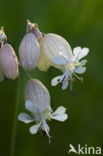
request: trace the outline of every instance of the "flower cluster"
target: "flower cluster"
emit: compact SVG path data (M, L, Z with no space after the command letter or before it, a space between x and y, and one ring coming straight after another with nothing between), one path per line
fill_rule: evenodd
M38 27L38 25L27 20L27 31L19 46L19 55L20 61L18 61L18 59L13 48L12 47L7 41L7 37L4 31L3 27L1 27L0 32L0 80L1 82L4 78L4 77L15 80L19 75L19 66L29 75L29 79L27 83L26 84L24 92L25 98L25 107L31 114L29 115L25 113L20 113L18 116L18 120L19 120L27 124L32 122L36 122L35 123L31 128L30 126L30 133L32 134L36 134L40 129L44 132L45 132L48 137L50 137L49 133L50 129L47 122L52 120L53 119L63 122L64 121L68 118L68 115L66 114L66 110L63 106L59 106L53 113L53 111L50 104L51 100L50 99L50 95L48 90L39 80L31 78L29 71L35 69L33 68L38 67L39 70L43 71L47 71L50 66L52 66L55 68L59 69L63 74L52 79L51 84L53 86L55 86L60 83L62 84L62 90L66 89L69 84L71 85L72 80L76 77L76 78L81 79L77 74L81 74L85 72L86 70L85 63L86 65L87 61L82 59L88 54L89 50L90 49L86 48L77 47L72 50L69 44L65 39L58 35L51 33L45 34L41 33Z

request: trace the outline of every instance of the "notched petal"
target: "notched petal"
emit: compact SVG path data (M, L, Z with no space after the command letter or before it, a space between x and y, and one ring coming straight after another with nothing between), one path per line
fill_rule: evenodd
M68 115L64 112L66 112L66 108L63 107L63 106L59 106L61 107L58 107L54 113L52 114L51 118L59 121L65 121L68 117Z
M53 78L51 82L51 85L54 86L58 85L59 82L60 84L60 80L61 76L56 76L58 77Z
M87 60L83 60L80 62L82 66L85 66L87 62Z
M27 124L33 122L34 120L32 117L25 113L20 113L18 116L18 120L23 122Z
M66 120L67 120L68 116L67 114L62 114L58 115L52 116L52 119L54 119L62 122Z
M64 90L68 87L69 83L69 81L68 80L64 80L62 83L62 89Z
M87 48L83 48L80 53L78 57L78 61L79 60L83 58L86 56L87 56L88 52L89 54L89 49Z
M86 71L86 67L78 67L74 70L75 72L76 73L81 74L85 72Z
M66 112L66 108L62 106L58 107L54 113L53 114L53 115L57 115L64 114Z
M30 130L29 128L31 134L36 134L38 131L41 125L40 121L38 124L34 125L31 127L30 126Z
M81 47L75 47L73 50L73 54L75 57L79 57L77 56L79 55L81 51Z

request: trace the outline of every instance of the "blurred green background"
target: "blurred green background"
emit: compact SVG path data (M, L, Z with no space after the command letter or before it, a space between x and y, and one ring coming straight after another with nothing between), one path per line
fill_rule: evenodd
M68 156L69 144L73 144L77 148L77 144L92 146L94 147L99 146L103 147L103 68L103 4L103 0L27 0L20 0L16 1L12 0L7 0L3 1L0 1L0 26L5 26L5 31L8 37L8 41L14 48L18 56L18 48L21 41L25 33L26 29L26 20L27 18L34 22L38 23L40 30L45 33L52 32L60 35L67 39L70 44L72 48L77 46L86 47L90 47L90 52L87 57L88 61L87 65L87 72L83 75L84 79L84 83L81 83L77 80L75 81L74 86L74 95L69 90L69 88L64 91L62 91L60 86L55 87L51 87L50 82L53 77L61 72L51 67L48 72L41 72L36 69L31 73L34 78L37 78L43 82L49 90L51 95L52 101L51 103L54 110L60 105L64 105L67 109L68 115L69 113L69 118L66 122L62 123L55 121L49 123L51 130L52 140L50 146L48 143L48 139L44 137L39 133L35 135L31 135L29 132L29 128L31 124L26 125L23 123L17 121L17 129L15 149L15 156L59 156ZM10 156L11 138L13 125L14 113L16 101L17 83L18 79L14 81L5 79L7 80L0 83L0 156ZM21 73L20 82L21 87L20 92L19 109L18 113L25 111L24 104L24 96L23 94L24 86L27 80L26 74Z

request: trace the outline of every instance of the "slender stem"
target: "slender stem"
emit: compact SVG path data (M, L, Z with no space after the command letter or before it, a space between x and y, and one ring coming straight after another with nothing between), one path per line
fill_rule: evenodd
M11 145L10 152L10 156L15 156L15 150L16 138L17 124L17 118L19 106L20 92L20 88L21 90L20 85L21 87L20 82L20 77L19 75L17 86L17 93L16 102L14 116L13 124L12 131Z
M29 79L33 79L32 78L28 71L23 68L22 68L24 72L25 72Z

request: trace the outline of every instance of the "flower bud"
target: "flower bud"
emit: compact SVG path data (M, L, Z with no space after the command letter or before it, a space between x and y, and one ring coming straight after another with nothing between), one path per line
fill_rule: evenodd
M39 29L37 24L35 23L31 23L30 20L27 19L27 32L32 32L35 36L39 42L40 43L42 39L42 34Z
M42 112L46 110L47 109L51 110L50 103L50 97L49 93L47 89L40 81L35 79L32 79L28 81L25 88L25 100L28 101L28 100L30 101L38 108L39 112Z
M55 34L49 33L50 34L46 34L44 37L43 44L43 52L45 56L45 57L49 63L50 65L55 66L59 68L59 66L58 66L53 63L53 59L55 56L62 55L67 58L71 58L73 57L71 48L69 44L65 39L60 36Z
M31 70L36 67L40 54L40 47L38 41L33 33L27 33L24 37L20 45L19 50L20 62L22 67L27 70Z
M4 27L2 26L0 29L0 49L3 45L3 44L7 42L7 37L4 31Z
M0 47L0 58L1 68L6 77L10 79L14 79L13 80L17 78L19 74L18 67L18 60L16 55L15 54L14 50L11 45L6 43L6 45L5 43L1 49Z
M27 32L32 32L38 41L40 46L40 55L37 65L39 69L39 70L44 71L46 71L49 67L50 66L48 62L45 57L42 46L43 36L42 32L40 32L40 31L37 24L35 23L31 23L28 19L27 21Z

